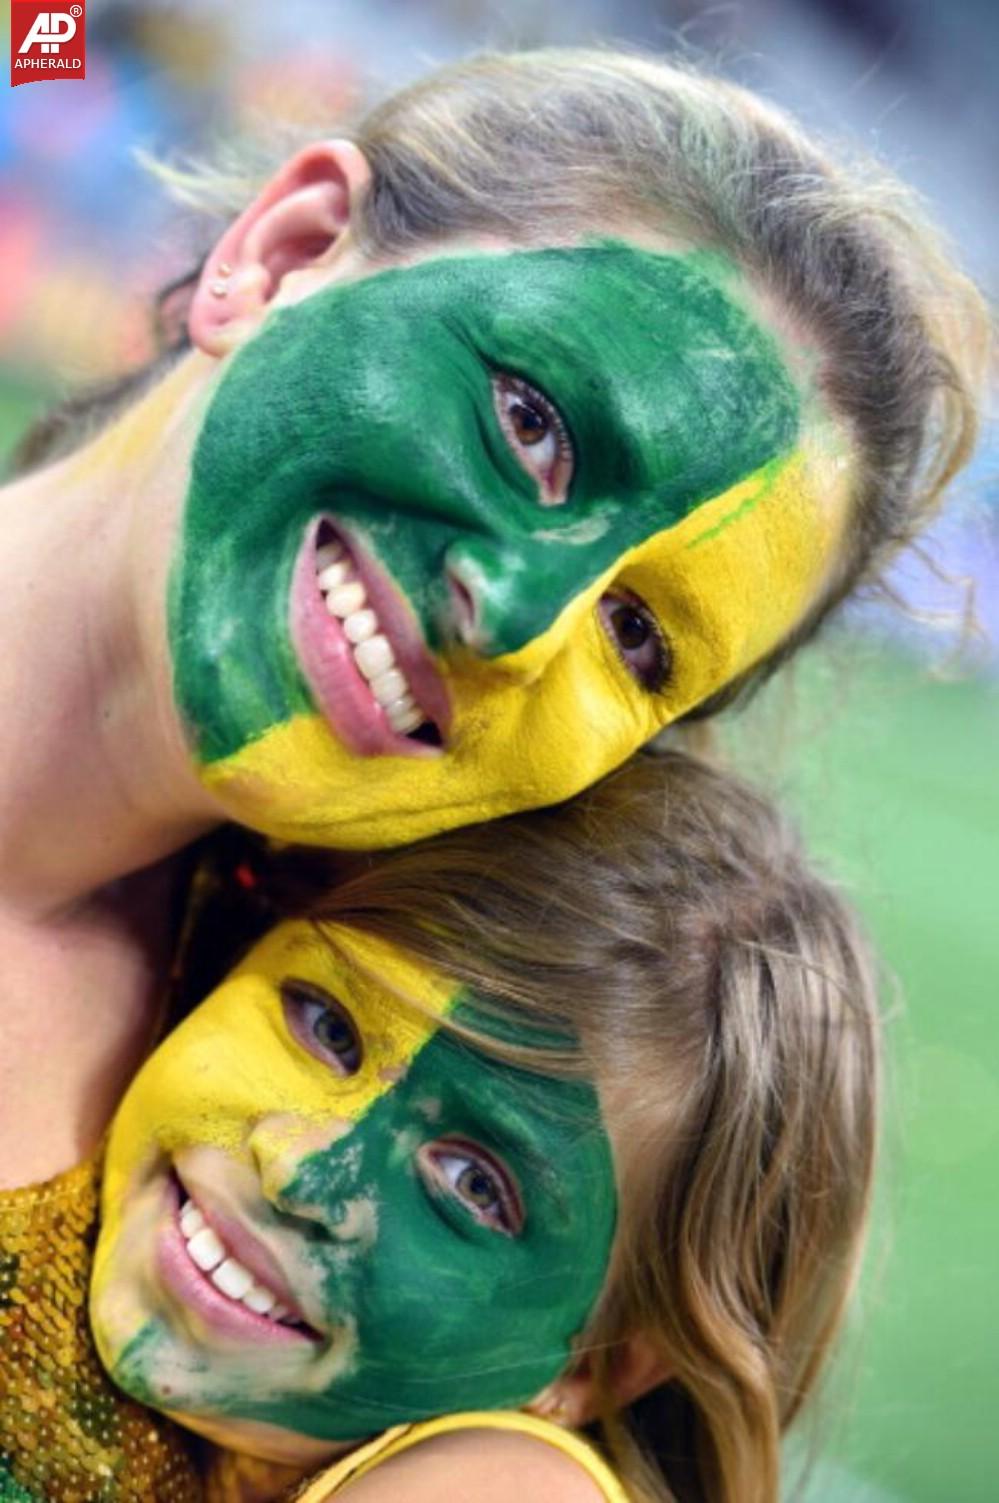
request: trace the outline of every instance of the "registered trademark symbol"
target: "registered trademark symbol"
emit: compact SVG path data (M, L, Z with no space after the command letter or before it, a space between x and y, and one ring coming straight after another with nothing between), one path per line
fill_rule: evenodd
M70 15L74 18L79 18L83 13L83 5L75 4L70 6Z

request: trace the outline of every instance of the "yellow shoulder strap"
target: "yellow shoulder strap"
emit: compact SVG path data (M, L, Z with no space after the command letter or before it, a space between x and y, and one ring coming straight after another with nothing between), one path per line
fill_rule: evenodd
M519 1411L508 1410L459 1413L392 1429L351 1453L316 1477L296 1499L296 1503L323 1503L349 1481L362 1476L390 1458L436 1436L466 1429L497 1429L527 1434L555 1447L571 1457L583 1468L601 1490L607 1503L629 1503L623 1487L593 1447L580 1436L548 1420Z

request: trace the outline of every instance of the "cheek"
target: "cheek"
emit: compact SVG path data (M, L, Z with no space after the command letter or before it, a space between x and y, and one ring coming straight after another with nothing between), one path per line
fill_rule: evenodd
M268 984L249 977L228 982L217 995L197 1009L150 1058L127 1094L115 1119L106 1165L106 1183L127 1197L128 1177L154 1161L192 1147L209 1147L232 1153L242 1149L251 1126L267 1113L275 1116L301 1101L303 1070L296 1065Z
M101 1228L95 1253L90 1288L91 1324L101 1359L117 1379L117 1370L130 1348L150 1322L150 1278L152 1251L166 1211L162 1176L146 1182L142 1176L142 1165L130 1166L111 1138L102 1197Z
M659 729L663 707L628 679L587 597L573 606L551 631L508 658L485 661L466 658L446 667L455 728L451 744L440 757L357 758L342 749L317 716L299 716L267 733L238 753L202 770L202 780L236 820L275 837L310 844L374 850L399 845L454 827L560 801L592 783L620 764Z
M485 796L492 795L495 814L557 802L585 788L619 765L658 730L657 702L632 680L592 610L586 610L559 643L540 640L498 664L506 680L498 690L472 684L464 689L469 704L466 719L474 728L460 754L478 769Z
M554 1240L531 1248L487 1234L466 1236L453 1232L429 1206L381 1207L379 1241L357 1265L356 1279L349 1291L330 1280L330 1305L351 1297L361 1364L355 1376L359 1392L369 1388L371 1374L384 1374L385 1395L405 1414L418 1415L471 1405L492 1407L524 1401L560 1371L569 1356L570 1344L586 1313L577 1308L573 1261Z
M119 1111L108 1157L108 1169L117 1182L124 1169L138 1167L155 1155L167 1155L192 1144L203 1143L230 1150L239 1146L243 1132L237 1113L233 1111L234 1085L231 1047L212 1033L206 1039L187 1037L155 1054Z
M459 742L440 758L422 760L397 758L363 762L346 758L329 738L320 722L303 720L275 732L234 757L207 769L202 780L235 820L275 838L347 849L383 849L404 844L448 829L559 801L589 784L620 763L650 734L645 717L624 710L604 690L576 692L568 674L562 683L538 689L518 686L480 693L466 689L461 697L469 712Z

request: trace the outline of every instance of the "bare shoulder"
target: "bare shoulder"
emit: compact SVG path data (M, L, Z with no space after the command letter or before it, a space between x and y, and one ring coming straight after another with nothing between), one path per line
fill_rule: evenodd
M570 1456L542 1440L523 1433L482 1428L458 1431L431 1438L380 1465L367 1475L351 1483L338 1494L353 1503L436 1503L443 1497L486 1503L597 1503L603 1503L604 1493L579 1463Z

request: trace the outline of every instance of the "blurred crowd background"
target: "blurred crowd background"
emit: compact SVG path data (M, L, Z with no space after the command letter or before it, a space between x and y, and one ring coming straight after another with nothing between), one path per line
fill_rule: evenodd
M0 444L6 452L27 420L54 398L141 362L150 351L150 296L202 252L198 226L169 203L132 154L136 145L161 156L208 151L216 140L284 118L332 129L364 104L436 63L480 47L612 41L692 54L796 111L812 128L879 154L922 190L986 291L999 289L999 237L995 234L999 169L999 9L989 0L778 0L701 5L692 0L579 0L547 8L527 0L89 0L87 79L4 86L0 111ZM805 1495L837 1503L979 1503L999 1497L999 1444L993 1411L999 1398L999 1200L995 1162L999 1141L999 757L999 442L990 428L970 474L927 544L929 557L949 575L973 582L981 635L960 655L963 589L914 558L901 564L895 582L916 611L857 608L798 675L791 751L774 760L775 726L788 723L788 688L774 688L731 733L737 747L765 746L755 769L798 805L812 836L863 903L901 1000L892 1025L892 1096L878 1239L841 1378L825 1409L827 1460Z

